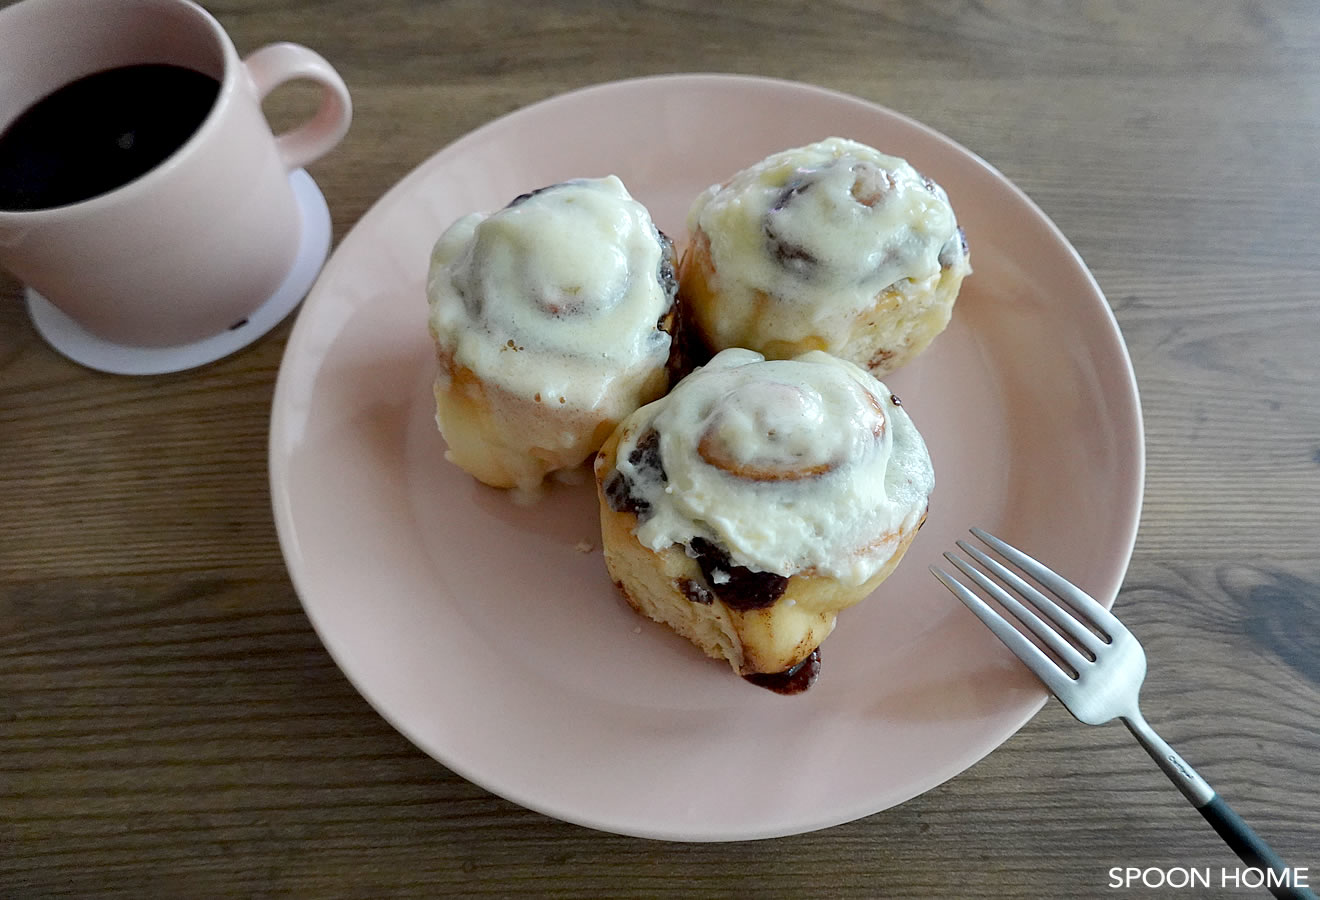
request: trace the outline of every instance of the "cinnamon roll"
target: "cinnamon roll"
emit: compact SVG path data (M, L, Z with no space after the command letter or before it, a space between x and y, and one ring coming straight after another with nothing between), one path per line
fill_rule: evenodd
M606 565L614 581L633 609L678 631L712 657L726 659L738 673L780 690L802 686L819 663L818 646L833 630L838 612L866 597L894 570L923 521L935 479L925 444L906 412L883 384L856 365L816 350L790 360L769 360L750 350L729 348L680 382L669 394L629 415L603 446L595 463Z
M730 347L752 348L771 358L789 358L816 348L860 364L879 377L909 362L946 327L963 278L971 272L965 238L944 190L904 161L852 140L834 138L777 153L700 194L691 208L687 226L692 239L680 265L680 296L696 336L713 352Z
M674 346L676 277L673 244L657 229L645 207L631 197L617 176L561 183L522 195L494 214L471 214L455 222L434 244L428 280L429 322L439 361L434 387L437 424L448 445L447 457L486 485L534 493L548 474L578 466L590 457L625 416L668 390Z

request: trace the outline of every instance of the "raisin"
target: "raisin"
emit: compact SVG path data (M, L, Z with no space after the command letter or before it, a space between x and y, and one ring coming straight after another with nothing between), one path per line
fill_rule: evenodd
M727 552L714 543L702 537L694 537L691 542L691 549L710 589L718 599L731 609L742 611L767 608L773 605L786 590L788 578L771 572L755 572L745 567L733 564Z

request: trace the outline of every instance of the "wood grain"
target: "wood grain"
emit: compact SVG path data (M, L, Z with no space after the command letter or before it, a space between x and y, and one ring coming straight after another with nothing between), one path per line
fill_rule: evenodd
M968 773L891 811L819 833L747 844L673 845L605 835L550 820L488 794L430 761L370 710L332 663L304 618L284 570L271 519L265 464L269 403L288 325L242 353L188 375L125 379L89 373L53 354L30 329L14 280L0 276L0 897L88 897L1055 897L1160 896L1156 891L1108 889L1110 866L1232 866L1236 861L1119 726L1082 728L1055 704ZM210 5L244 53L275 39L305 42L330 58L354 91L356 123L342 147L313 167L341 237L387 188L441 146L491 118L561 91L608 79L675 71L745 72L804 80L863 96L919 118L978 152L1027 191L1073 240L1115 308L1141 384L1148 448L1147 492L1136 553L1117 609L1145 643L1152 667L1144 701L1149 719L1292 862L1320 883L1320 302L1320 7L1306 2L1027 3L586 2L218 0ZM312 100L294 88L269 101L276 122L296 120Z

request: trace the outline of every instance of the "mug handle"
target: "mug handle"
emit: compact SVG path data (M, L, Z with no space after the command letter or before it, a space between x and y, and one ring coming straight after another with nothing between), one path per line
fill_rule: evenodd
M261 47L242 61L254 85L259 103L275 89L290 80L305 79L318 83L322 89L319 108L310 121L276 137L276 143L281 157L288 170L298 169L318 159L334 147L347 133L352 117L351 99L344 81L323 57L305 46L283 42Z

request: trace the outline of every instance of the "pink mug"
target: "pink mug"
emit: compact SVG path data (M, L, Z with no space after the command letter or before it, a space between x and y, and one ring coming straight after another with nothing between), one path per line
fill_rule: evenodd
M29 286L29 307L38 328L59 349L81 362L111 371L163 371L217 358L261 335L233 335L249 324L250 318L283 291L282 313L259 327L270 328L299 301L322 264L329 244L329 216L313 183L309 189L319 202L320 223L309 223L318 203L300 202L298 177L311 181L298 170L332 149L345 135L351 120L351 101L343 80L321 56L301 45L277 43L259 49L241 61L230 38L212 15L190 0L25 0L0 11L0 142L3 134L27 109L62 87L93 74L128 66L170 64L212 76L219 84L213 103L190 138L144 174L98 195L59 201L61 205L0 209L0 263ZM322 86L319 110L302 126L275 137L261 110L262 101L275 87L294 79L307 79ZM308 249L309 228L320 233ZM117 369L115 355L128 360Z

